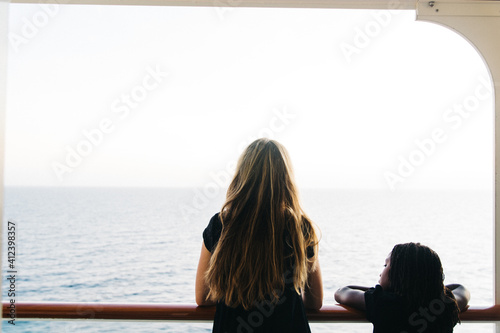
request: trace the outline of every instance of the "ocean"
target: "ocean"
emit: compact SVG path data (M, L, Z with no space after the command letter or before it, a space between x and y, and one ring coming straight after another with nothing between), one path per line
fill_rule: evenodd
M194 304L194 282L202 240L202 233L212 215L220 209L224 198L223 189L205 193L203 189L181 188L73 188L9 187L5 189L3 271L2 296L8 301L5 279L7 274L6 227L8 220L16 224L16 302L42 302L173 303ZM493 191L400 191L303 189L300 194L304 209L321 230L320 252L319 256L323 275L325 304L335 304L333 296L335 289L348 284L374 286L377 282L386 257L395 244L412 241L428 245L440 255L446 276L445 283L462 283L472 292L471 306L480 306L493 304ZM211 332L211 323L134 321L17 321L15 326L3 321L2 332ZM329 324L311 323L312 332L372 332L371 324ZM455 332L494 332L494 324L474 324L466 322L455 328Z

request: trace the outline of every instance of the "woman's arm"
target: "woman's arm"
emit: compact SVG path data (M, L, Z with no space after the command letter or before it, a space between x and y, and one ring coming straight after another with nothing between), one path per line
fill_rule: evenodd
M319 262L316 258L316 261L310 265L314 265L314 270L310 271L308 275L308 280L304 290L302 293L302 297L304 304L306 308L314 310L318 310L322 307L323 301L323 288L321 271Z
M460 311L464 311L468 306L468 303L470 299L470 292L463 285L457 284L449 284L445 286L450 289L452 291L455 298L459 307Z
M338 289L335 293L335 300L340 304L349 306L361 310L366 310L364 292L369 289L368 287L354 286L346 286Z
M209 290L205 280L205 273L208 269L211 256L211 253L207 249L203 242L196 276L195 292L196 302L198 306L202 306L215 305L215 302L208 300L207 301L207 297Z

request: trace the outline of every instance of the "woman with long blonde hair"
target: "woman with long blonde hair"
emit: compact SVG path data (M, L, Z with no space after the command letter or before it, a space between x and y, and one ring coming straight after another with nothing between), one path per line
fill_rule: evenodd
M322 306L323 294L321 273L318 257L318 238L312 223L301 208L288 154L284 147L274 140L258 139L248 146L239 159L235 175L228 189L225 202L220 212L213 216L203 234L203 243L196 278L196 301L198 305L217 305L212 332L232 333L249 332L310 332L305 308L318 309Z

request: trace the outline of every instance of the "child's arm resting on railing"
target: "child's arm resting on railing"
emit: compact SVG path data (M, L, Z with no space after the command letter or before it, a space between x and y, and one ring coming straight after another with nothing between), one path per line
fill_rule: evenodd
M340 304L349 306L355 308L359 310L366 310L364 292L369 289L368 287L356 286L346 286L338 289L335 293L335 300Z
M460 284L449 284L445 286L450 289L452 292L457 302L459 308L461 312L467 309L468 307L468 303L470 299L470 294L469 290L462 285Z

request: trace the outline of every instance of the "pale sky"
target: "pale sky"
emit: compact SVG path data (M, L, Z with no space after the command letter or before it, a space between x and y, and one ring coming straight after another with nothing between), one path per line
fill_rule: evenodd
M434 24L415 21L414 11L396 12L359 10L96 6L12 4L10 16L5 184L29 186L203 186L212 181L225 185L242 148L258 137L267 136L278 140L289 150L300 187L401 189L434 188L490 189L493 182L493 99L489 74L480 56L470 44L456 33Z

